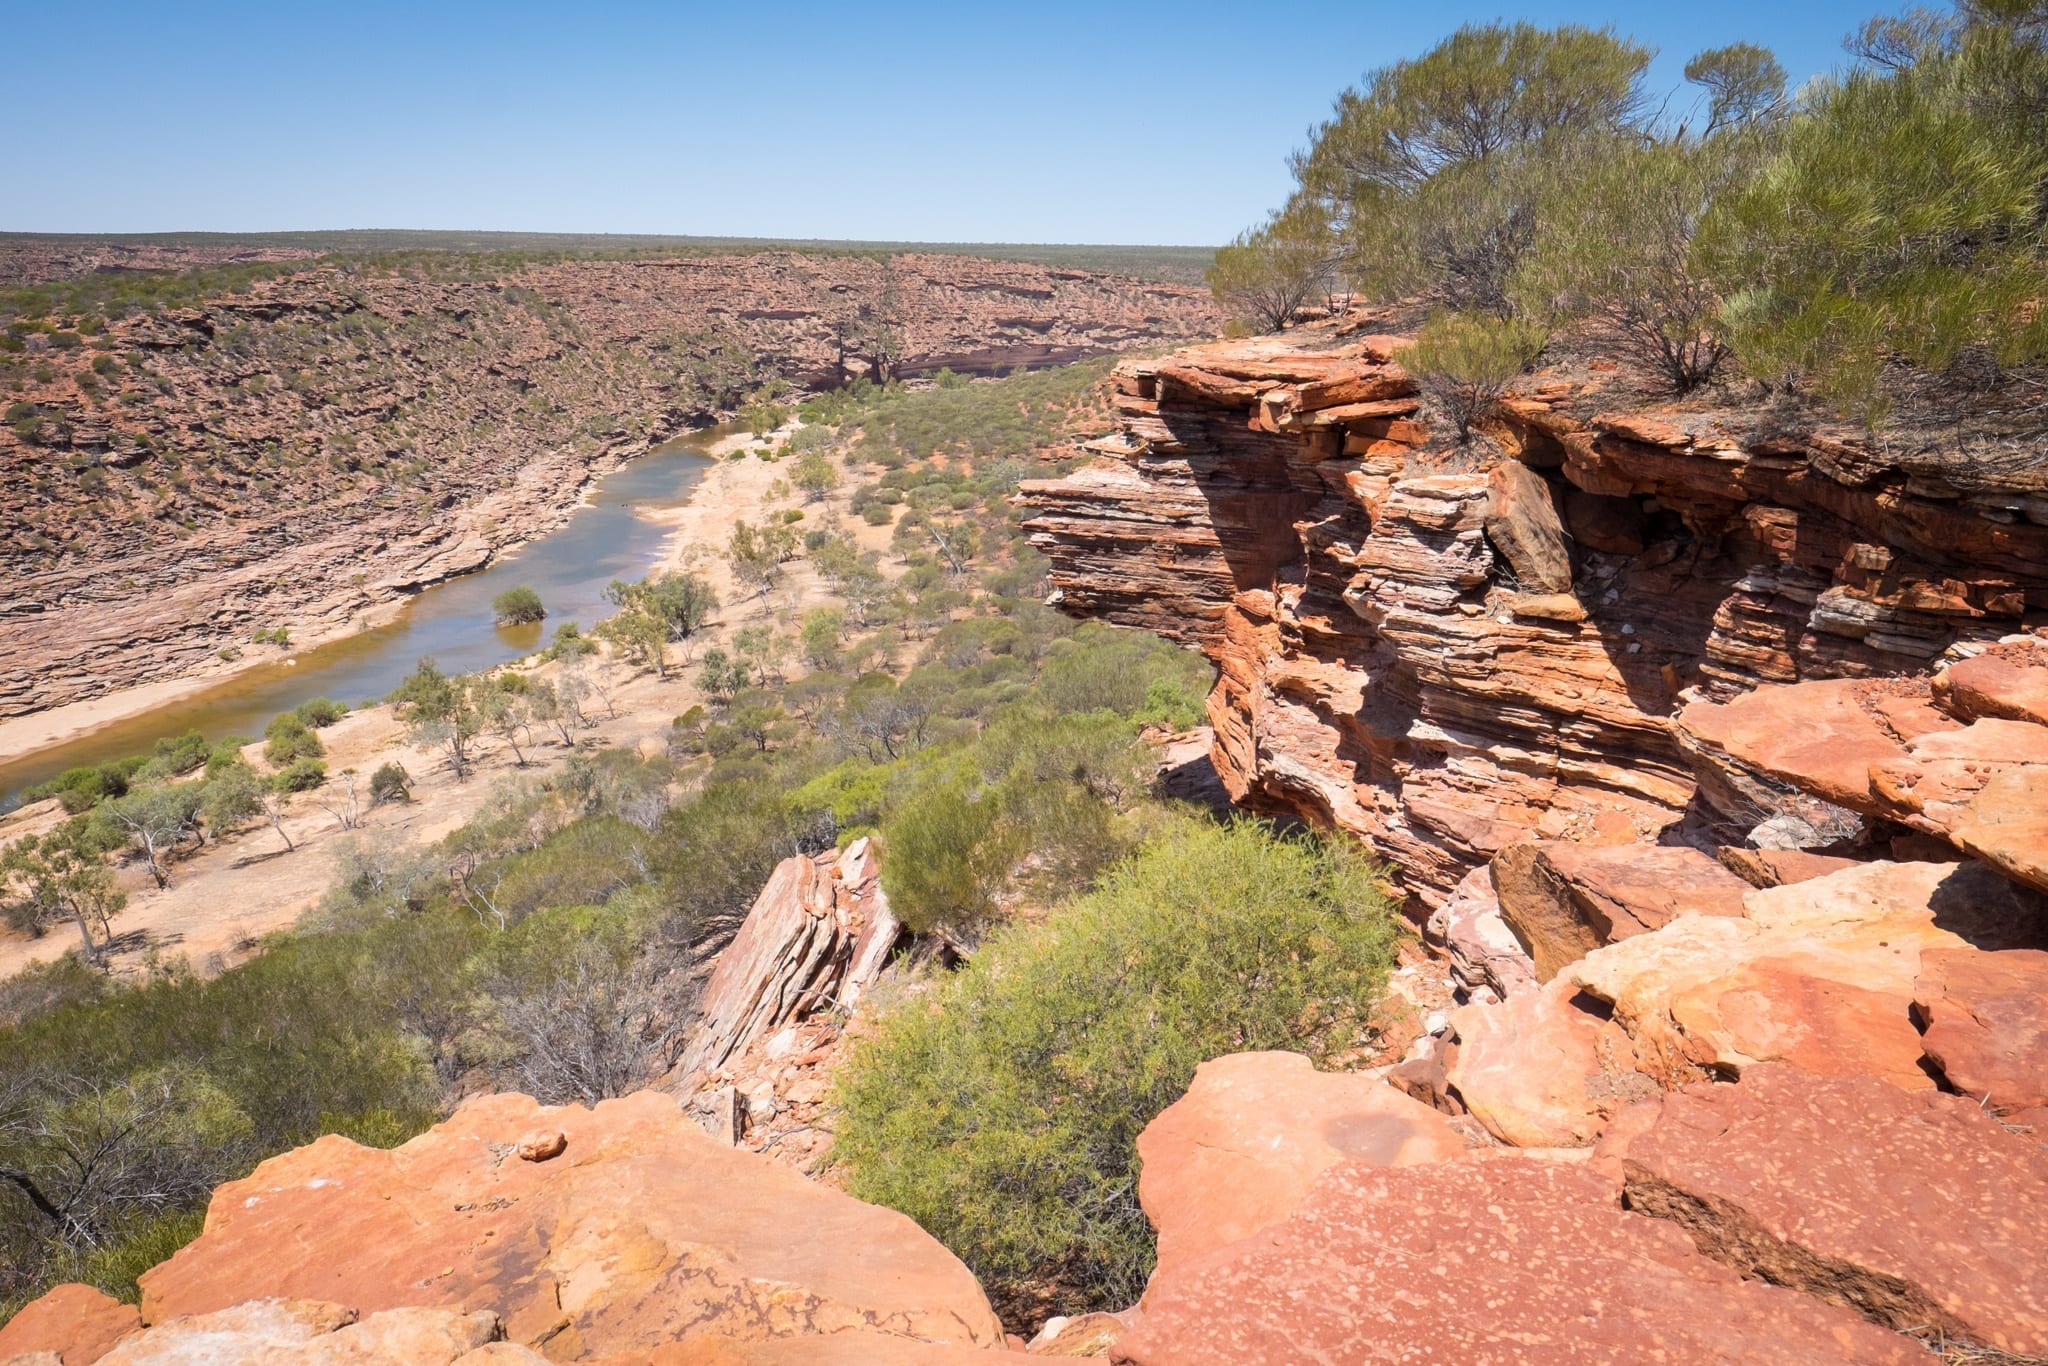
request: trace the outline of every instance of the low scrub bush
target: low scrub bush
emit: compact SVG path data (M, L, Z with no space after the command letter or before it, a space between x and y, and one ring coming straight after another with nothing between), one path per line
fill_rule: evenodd
M1041 923L997 930L967 967L884 1018L840 1072L836 1095L842 1112L835 1149L852 1194L908 1213L961 1257L1012 1313L1119 1308L1136 1300L1153 1263L1152 1237L1136 1197L1136 1137L1148 1122L1183 1093L1200 1061L1231 1052L1286 1048L1325 1062L1355 1047L1392 961L1398 934L1396 912L1373 885L1372 868L1353 852L1248 823L1219 828L1188 821L1106 876L1098 889Z

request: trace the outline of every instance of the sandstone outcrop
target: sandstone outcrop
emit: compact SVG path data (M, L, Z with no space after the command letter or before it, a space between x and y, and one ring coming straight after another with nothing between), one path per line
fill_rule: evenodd
M2048 1106L2048 953L2034 950L1983 952L1937 949L1924 952L1914 992L1914 1012L1921 1029L1925 1058L1953 1088L2002 1113Z
M1750 885L1698 850L1689 847L1637 845L1599 846L1544 840L1509 846L1490 863L1491 878L1504 922L1531 954L1539 980L1548 980L1598 947L1661 927L1682 914L1740 916Z
M1138 1325L1112 1348L1112 1359L1134 1366L1442 1360L1486 1366L1532 1363L1604 1363L1753 1361L1908 1363L1932 1360L1921 1348L1842 1309L1786 1289L1748 1280L1701 1255L1678 1224L1623 1210L1617 1185L1579 1164L1514 1156L1391 1169L1352 1162L1328 1170L1288 1222L1190 1261L1160 1266Z
M547 1359L528 1348L502 1341L498 1316L488 1310L468 1313L442 1308L391 1309L361 1318L345 1306L289 1299L265 1299L205 1314L176 1317L125 1340L100 1360L106 1366L194 1366L198 1363L249 1363L253 1366L344 1366L349 1363L418 1366L534 1366Z
M20 1310L0 1328L0 1363L40 1353L52 1353L61 1358L65 1366L77 1366L100 1359L120 1340L142 1329L140 1311L84 1284L63 1284L52 1289Z
M1459 1103L1495 1137L1518 1148L1587 1147L1598 1137L1610 1119L1631 1104L1655 1094L1658 1086L1637 1064L1634 1043L1626 1028L1568 978L1556 978L1539 990L1519 995L1502 1004L1472 1004L1451 1013L1448 1030L1457 1043L1446 1062L1445 1081Z
M342 1305L368 1318L387 1310L421 1308L497 1314L508 1340L564 1361L645 1352L695 1335L743 1342L846 1332L968 1348L1001 1348L1004 1336L977 1283L961 1264L902 1215L866 1205L707 1137L669 1097L644 1092L594 1108L542 1107L517 1094L482 1097L419 1138L387 1153L330 1137L263 1163L252 1176L216 1191L201 1238L142 1277L145 1322L210 1313L256 1298L298 1298ZM565 1150L545 1162L520 1161L514 1144L537 1126L563 1131Z
M1422 912L1442 906L1466 874L1517 843L1648 844L1677 829L1695 846L1876 852L1874 818L1940 837L2019 878L2042 875L2017 845L2040 846L2044 790L2026 764L1983 774L1935 742L1962 723L1909 696L1873 705L1892 680L2023 646L1998 644L2048 621L2048 506L2035 474L1984 440L1900 435L1880 449L1855 431L1736 409L1613 410L1599 375L1565 365L1536 375L1491 424L1492 472L1432 437L1389 343L1354 318L1273 337L1207 344L1117 369L1121 430L1086 447L1101 459L1063 479L1026 483L1019 495L1064 609L1164 632L1202 648L1220 669L1210 704L1218 772L1240 802L1359 834L1399 872ZM1772 709L1728 733L1732 749L1770 750L1786 777L1729 783L1736 766L1702 761L1719 703ZM1912 792L1876 811L1848 801L1916 733L1928 737ZM1980 714L2006 724L2031 724L2027 688L1978 663L1963 673L1957 695L1999 695ZM1764 705L1741 695L1763 684L1797 684L1798 700Z
M22 406L0 434L0 717L21 714L183 671L280 624L302 637L343 628L431 583L472 570L569 515L587 481L677 432L732 408L769 373L806 387L834 384L875 364L848 339L855 325L893 309L896 373L1004 371L1210 332L1218 317L1206 289L1011 261L905 253L888 259L768 251L737 256L535 262L498 277L318 263L191 306L115 320L9 400Z
M1628 1207L1684 1226L1702 1253L1743 1273L1850 1307L1876 1322L2032 1357L2048 1354L2048 1148L2011 1132L1967 1098L1901 1090L1871 1077L1817 1077L1774 1064L1746 1071L1738 1085L1697 1085L1662 1098L1658 1119L1627 1142L1624 1159Z
M1301 1054L1267 1052L1230 1055L1201 1064L1187 1093L1148 1125L1139 1139L1139 1199L1157 1234L1160 1265L1178 1265L1285 1220L1300 1204L1323 1172L1345 1161L1388 1167L1433 1163L1461 1155L1468 1147L1443 1116L1373 1077L1317 1071Z
M683 1074L715 1071L751 1045L826 1006L851 1009L879 972L903 932L881 887L879 866L870 840L861 837L840 851L790 857L777 866L730 945L723 950L700 1000L688 1047L678 1070Z

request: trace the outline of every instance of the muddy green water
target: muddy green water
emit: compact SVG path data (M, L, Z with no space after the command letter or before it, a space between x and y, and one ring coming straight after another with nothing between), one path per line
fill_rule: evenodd
M0 765L0 811L16 805L20 791L70 768L149 751L158 738L196 728L212 740L231 734L258 736L271 717L320 695L352 705L384 696L427 655L449 673L465 673L530 654L561 621L575 620L587 629L608 611L601 592L613 578L641 578L661 557L668 531L646 515L684 502L711 462L704 450L732 429L720 427L687 434L655 448L596 482L589 500L559 528L496 558L485 569L420 591L393 622L253 668L152 712L111 723ZM535 589L549 612L545 622L518 627L495 627L489 607L496 594L522 583Z

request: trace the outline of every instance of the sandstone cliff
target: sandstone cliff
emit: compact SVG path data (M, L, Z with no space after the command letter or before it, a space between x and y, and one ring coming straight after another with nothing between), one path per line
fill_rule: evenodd
M371 607L486 563L494 553L566 517L585 481L677 431L710 418L767 375L814 388L872 368L874 348L861 339L885 332L895 373L986 372L1070 360L1143 342L1186 338L1216 323L1207 293L1183 286L1014 262L914 254L889 258L763 254L666 260L570 260L526 265L501 278L455 260L390 267L320 264L194 306L127 318L92 334L29 332L15 339L8 419L0 434L0 717L40 709L185 669L262 628L289 623L300 635L342 627Z
M1020 496L1066 609L1163 632L1201 646L1221 671L1211 702L1218 768L1240 802L1358 833L1395 867L1421 907L1441 906L1466 873L1531 836L1609 845L1687 836L1707 847L1739 843L1772 812L1694 805L1695 767L1670 718L1688 700L1725 700L1764 682L1917 676L2048 621L2048 470L2035 447L1976 439L1920 450L1742 408L1616 409L1599 371L1538 375L1491 426L1490 459L1434 441L1414 386L1393 358L1399 342L1350 325L1198 347L1117 370L1122 430L1089 446L1104 459L1066 479L1028 484Z

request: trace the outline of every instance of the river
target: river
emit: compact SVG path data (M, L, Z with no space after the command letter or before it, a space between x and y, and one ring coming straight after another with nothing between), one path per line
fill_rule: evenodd
M20 791L70 768L148 752L158 738L197 728L211 741L233 734L257 738L272 717L307 700L322 696L351 705L382 698L427 655L448 673L468 673L532 653L560 622L574 620L586 628L611 610L601 596L610 580L642 578L662 558L668 529L645 514L683 503L712 462L704 451L735 428L726 426L690 433L658 446L595 482L587 501L559 528L496 557L482 570L423 589L392 622L248 669L151 712L112 722L0 765L0 812L15 806ZM545 622L512 627L495 626L490 609L494 596L518 584L536 590L548 612Z

